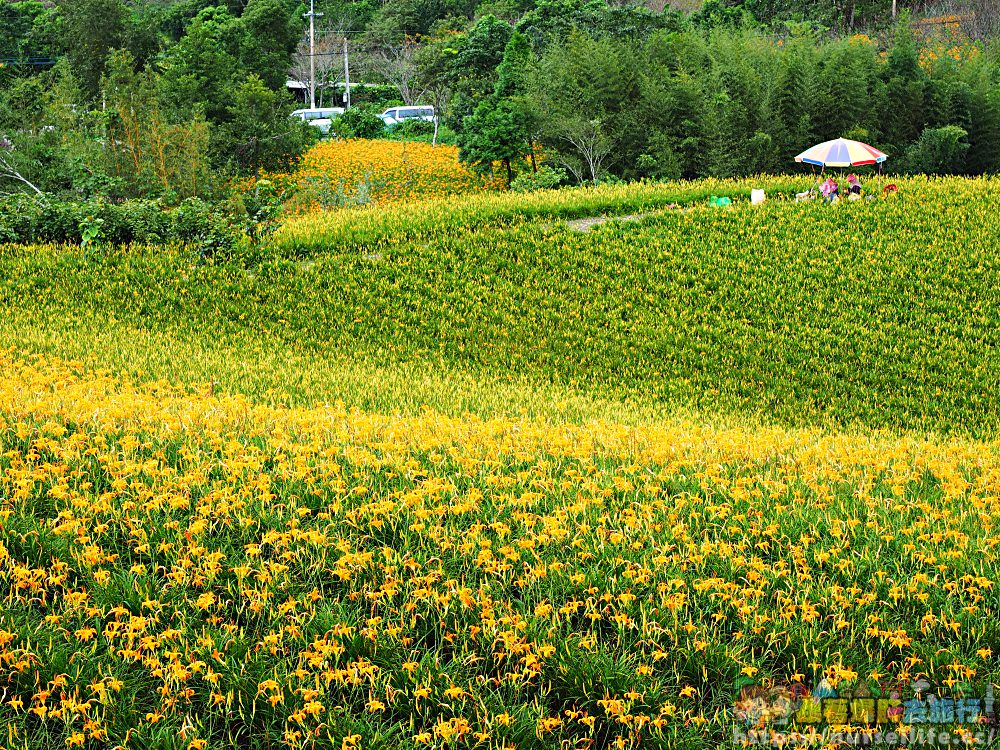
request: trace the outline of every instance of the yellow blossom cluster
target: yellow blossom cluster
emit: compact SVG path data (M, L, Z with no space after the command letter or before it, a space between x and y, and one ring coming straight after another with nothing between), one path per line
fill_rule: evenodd
M0 356L0 734L7 747L334 747L635 747L716 746L724 739L738 682L820 675L838 683L883 676L974 682L995 678L997 525L1000 514L1000 456L993 444L771 428L719 429L690 423L637 427L598 422L572 425L503 418L377 415L336 406L285 408L158 383L137 383L82 362Z
M458 148L450 145L375 139L349 139L324 141L307 152L294 174L268 176L282 185L297 186L287 208L292 212L360 204L382 205L403 200L441 197L498 189L504 182L499 178L491 180L476 173L459 161Z

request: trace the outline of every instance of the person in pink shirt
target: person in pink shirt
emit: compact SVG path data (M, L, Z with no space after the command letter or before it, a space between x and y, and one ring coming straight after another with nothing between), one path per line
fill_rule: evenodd
M830 176L826 181L821 184L820 189L822 195L828 202L832 202L839 196L839 184Z

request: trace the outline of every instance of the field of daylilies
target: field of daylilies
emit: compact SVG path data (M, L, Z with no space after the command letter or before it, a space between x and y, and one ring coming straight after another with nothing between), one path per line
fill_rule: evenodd
M75 356L87 353L81 343L96 337L120 353L119 364L150 355L127 343L151 336L174 336L179 346L234 351L217 375L225 383L255 377L250 352L264 351L273 360L282 353L303 363L286 379L307 401L332 395L310 385L314 362L336 362L340 373L369 367L485 378L505 384L541 385L614 402L755 417L792 425L902 429L991 436L1000 423L993 396L1000 387L1000 286L997 282L998 194L996 180L911 180L893 197L836 206L777 199L798 186L771 181L772 200L761 207L740 199L727 209L707 206L708 193L725 192L738 198L751 183L613 187L528 196L490 195L418 202L390 210L368 207L294 219L252 257L206 262L187 249L12 247L0 251L0 301L12 309L0 326L0 341L18 345L27 326L54 355L66 352L54 339L68 340ZM611 221L581 233L563 219L602 213L634 215L635 221ZM357 387L358 405L392 410L392 400L372 404L378 382ZM183 359L168 357L170 380L185 382ZM134 330L119 343L106 332L116 326Z
M189 248L0 247L0 748L50 748L710 748L733 742L763 718L748 708L757 685L785 691L803 725L819 726L807 708L823 697L826 725L864 724L866 701L884 701L894 726L922 721L899 694L916 680L968 697L999 681L1000 451L997 436L1000 201L995 180L900 180L896 196L837 206L790 201L802 180L621 186L520 196L490 194L305 216L288 222L263 251L207 260ZM953 704L942 730L956 742L973 735ZM763 183L773 199L753 208L745 196ZM566 221L603 214L630 218L588 226ZM733 196L728 209L707 206L708 195Z
M472 193L495 189L502 185L502 180L491 180L474 172L459 161L458 148L454 146L402 141L350 139L324 141L307 152L294 173L269 175L269 179L287 187L294 187L295 197L290 200L288 207L291 212L306 212L324 208L363 204L381 205L394 202Z

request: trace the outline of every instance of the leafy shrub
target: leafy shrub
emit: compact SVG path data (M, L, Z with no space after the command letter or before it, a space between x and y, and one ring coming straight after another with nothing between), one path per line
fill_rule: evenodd
M104 220L90 216L86 216L80 224L81 238L81 248L87 248L94 244L100 243L103 238L103 230Z
M196 246L203 255L232 250L241 240L255 241L267 233L270 219L262 197L257 203L237 207L211 203L198 198L188 198L175 209L167 210L159 201L141 200L112 203L104 200L60 201L47 196L11 195L0 200L0 242L17 243L55 243L92 244L99 242L115 245L173 243Z
M41 209L41 202L25 194L15 194L0 200L0 242L28 242L35 239L33 228L37 222Z
M405 139L432 135L434 131L434 124L425 120L415 118L406 120L393 128L392 133L393 138Z
M916 143L907 150L904 160L905 171L913 173L937 174L941 175L960 174L965 171L966 156L970 148L967 131L958 126L951 125L939 128L926 128Z
M196 246L204 257L232 250L237 240L237 231L226 217L214 211L212 205L198 198L188 198L176 209L171 214L172 226L171 237L182 244Z
M87 215L95 212L86 210L90 207L89 203L81 204L58 202L47 202L40 205L41 210L36 216L37 223L33 228L35 235L33 239L57 242L79 242L82 238L80 230L80 224Z
M105 240L118 244L128 244L134 242L145 244L162 242L170 236L170 217L156 201L129 201L121 204L98 203L96 213L104 222L102 234Z
M388 84L368 84L353 87L351 92L352 106L357 107L364 106L381 111L398 102L399 92L395 85Z
M256 244L266 237L272 234L278 227L278 219L281 211L283 192L274 182L266 179L259 179L252 190L241 197L243 212L246 218L244 225L244 230L250 241Z
M385 124L374 109L366 106L358 106L347 110L341 115L333 120L330 131L332 135L345 139L372 139L384 136Z
M533 172L524 172L516 176L509 186L512 192L530 192L557 187L568 179L567 173L562 168L554 168L547 165L543 165Z

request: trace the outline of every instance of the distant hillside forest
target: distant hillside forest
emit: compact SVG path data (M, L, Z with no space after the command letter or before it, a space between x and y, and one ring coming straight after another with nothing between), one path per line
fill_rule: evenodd
M0 6L0 193L46 194L70 198L156 198L168 203L222 196L241 176L290 167L319 136L316 129L289 117L313 84L319 104L343 106L349 71L352 107L333 124L332 137L433 138L457 143L466 163L512 177L542 167L551 183L738 175L795 170L794 155L814 143L842 135L866 141L890 154L893 171L968 174L995 173L1000 167L1000 46L994 42L1000 11L992 0L917 1L897 0L708 0L701 2L579 0L316 0L315 54L310 53L306 4L295 0L56 0L21 0ZM376 114L394 103L431 103L439 114L439 126L414 122L387 134Z

